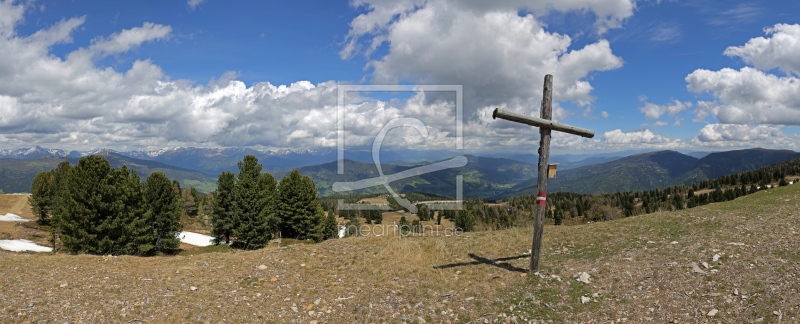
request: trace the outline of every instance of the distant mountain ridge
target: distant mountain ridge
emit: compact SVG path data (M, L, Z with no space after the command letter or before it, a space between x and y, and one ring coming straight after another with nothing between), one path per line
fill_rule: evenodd
M332 183L339 181L354 181L378 176L370 151L358 150L345 152L345 175L338 175L336 149L306 150L256 150L245 148L179 148L149 151L119 152L105 149L82 151L47 149L37 146L29 149L0 150L0 189L9 192L24 192L29 190L33 178L38 172L50 170L63 160L75 164L81 156L93 154L105 156L115 168L124 164L137 171L143 178L155 171L163 172L172 179L206 192L214 190L217 177L223 171L238 172L237 164L247 154L256 155L266 171L272 173L278 180L295 168L316 182L320 194L324 196L337 195L332 190ZM605 193L646 190L710 179L729 174L754 169L800 157L800 153L788 150L755 149L697 154L700 158L673 151L656 151L620 157L611 152L596 156L582 155L555 156L551 161L559 163L557 178L550 179L548 192L565 191L584 193ZM536 161L533 155L519 154L514 157L534 160L528 163L506 158L501 153L493 157L465 154L469 163L463 168L443 170L393 182L391 187L400 193L412 191L451 197L455 196L455 177L462 174L465 197L495 199L535 193ZM383 171L387 175L450 158L456 154L446 151L419 152L381 151ZM361 192L385 192L384 187L375 187ZM385 162L416 160L420 159L425 162Z
M647 190L695 182L744 171L751 170L800 157L800 153L789 150L775 150L756 148L749 149L710 153L700 159L674 151L658 151L633 155L616 160L559 172L557 178L548 180L548 191L553 192L558 191L584 193L608 193ZM511 191L491 198L497 199L510 196L536 194L535 183L519 186Z

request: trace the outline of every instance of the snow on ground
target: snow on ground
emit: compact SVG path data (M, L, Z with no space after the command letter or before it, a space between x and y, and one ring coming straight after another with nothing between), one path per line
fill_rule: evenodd
M15 240L0 240L0 249L11 251L20 252L24 251L41 252L51 252L52 248L39 245L31 241L23 239L19 239Z
M179 233L179 237L181 242L197 246L208 246L213 244L213 237L206 235L190 232L184 231Z
M9 213L8 213L4 215L0 215L0 221L11 222L26 222L31 221L15 214Z

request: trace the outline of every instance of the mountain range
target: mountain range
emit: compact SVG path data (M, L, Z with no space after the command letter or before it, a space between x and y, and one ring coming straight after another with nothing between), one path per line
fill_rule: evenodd
M559 191L583 193L611 193L623 191L633 191L646 190L696 182L771 165L791 159L800 158L800 153L789 150L775 150L757 148L749 149L710 153L699 158L673 151L660 151L637 154L611 161L572 169L557 173L557 177L548 181L548 191L553 192ZM535 181L519 186L508 192L492 197L496 199L511 196L536 194Z
M105 156L115 168L124 164L138 172L143 179L151 173L159 171L187 186L206 192L213 191L218 175L224 171L237 171L237 163L247 154L255 155L266 170L279 179L295 168L313 179L321 196L340 194L332 190L334 182L345 182L377 177L379 173L368 150L353 150L345 152L345 173L339 176L336 149L306 150L256 150L244 148L209 149L205 148L183 148L148 151L119 152L108 150L71 151L38 147L10 150L0 150L0 189L6 192L27 192L36 173L50 170L63 160L75 165L80 157L91 154ZM800 157L800 153L788 150L747 149L724 152L691 152L686 154L674 151L659 151L627 155L623 152L594 155L554 155L550 162L558 163L557 178L549 180L548 192L563 191L593 193L647 190L715 178L724 175L749 170ZM534 154L494 154L490 157L466 154L467 164L460 168L447 169L395 181L390 184L396 192L419 192L454 197L456 175L462 175L464 197L495 199L535 193L536 163L538 156ZM449 151L381 151L382 163L383 172L387 175L451 158L456 154ZM360 190L361 193L386 193L382 186Z

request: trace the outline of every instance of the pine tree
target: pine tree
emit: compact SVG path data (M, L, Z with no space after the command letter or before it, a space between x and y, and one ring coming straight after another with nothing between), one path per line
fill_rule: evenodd
M325 239L330 239L339 238L339 230L335 215L331 210L326 217L325 222Z
M50 172L40 172L34 179L31 186L31 194L28 199L30 205L33 213L36 215L40 224L46 225L50 223L50 216L52 212L53 202L55 190L54 185L54 176L52 171Z
M156 252L162 252L177 248L180 244L180 240L177 236L182 229L180 218L180 203L175 195L172 184L165 174L158 172L153 172L146 180L144 187L144 192L147 204L150 211L148 222L154 234L154 240L153 244Z
M50 232L51 230L50 244L51 242L54 251L56 251L56 242L59 235L61 219L69 213L66 207L66 200L69 196L69 181L73 167L67 161L59 163L55 170L50 171L53 173L53 196L51 210L52 210Z
M109 254L130 254L139 255L151 253L153 234L146 222L148 212L144 200L138 175L124 166L118 170L112 168L106 159L98 156L88 156L81 159L76 167L71 171L59 193L58 230L65 248L72 253Z
M466 210L461 210L456 213L454 221L457 228L461 228L465 232L473 231L476 222L474 217L470 211Z
M180 195L179 206L182 207L184 214L188 217L196 217L198 213L197 192L195 188L183 188Z
M312 180L306 176L302 176L296 169L282 179L278 188L278 198L276 215L280 221L283 237L302 239L310 239L318 242L324 239L325 235L325 224L323 211L318 201L318 196L316 188Z
M220 174L217 183L217 189L214 194L213 208L213 212L211 220L212 224L212 236L214 236L216 244L223 243L227 244L230 243L233 230L236 226L236 203L234 193L236 177L231 171L227 171Z
M147 222L150 212L145 201L142 182L136 171L128 169L124 164L121 169L116 170L117 178L116 184L112 188L118 198L114 205L116 213L106 220L112 230L108 235L112 241L116 238L117 222L121 223L123 231L117 240L115 246L119 246L120 254L139 255L145 255L153 253L153 245L155 234Z
M237 225L234 229L234 235L246 249L254 249L263 247L271 238L270 222L272 221L272 206L275 188L275 180L270 174L261 175L262 166L258 163L258 159L252 155L247 155L238 165L240 171L237 177L234 193L237 209Z
M410 224L404 214L399 221L398 224L400 231L401 236L405 236L409 235L410 229Z

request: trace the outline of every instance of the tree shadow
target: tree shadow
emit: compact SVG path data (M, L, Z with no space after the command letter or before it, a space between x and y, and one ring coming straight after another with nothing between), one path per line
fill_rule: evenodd
M506 257L494 259L485 258L472 253L467 254L476 261L469 262L465 262L448 264L439 266L434 266L434 269L444 269L464 266L468 266L484 264L494 266L511 271L524 273L528 273L528 269L525 269L514 266L509 263L501 261L506 261L529 257L530 257L530 254L524 254L516 256Z

